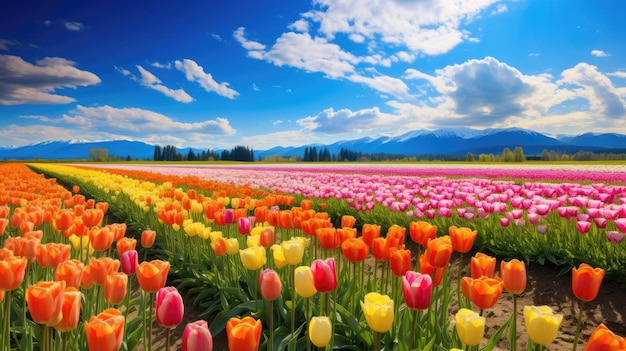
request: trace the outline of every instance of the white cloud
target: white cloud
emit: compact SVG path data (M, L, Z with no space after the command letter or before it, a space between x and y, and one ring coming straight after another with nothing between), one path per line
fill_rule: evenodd
M95 85L101 82L100 78L93 73L76 68L75 62L61 58L47 57L32 64L23 60L21 57L9 55L0 55L0 105L35 104L65 104L75 101L75 98L53 93L59 89Z
M0 50L9 51L10 51L9 46L13 45L17 45L17 43L13 41L2 39L0 39Z
M607 75L612 76L614 76L620 78L626 78L626 71L618 71L616 72L607 74Z
M251 136L245 136L241 138L241 142L245 145L254 145L254 150L266 150L278 146L299 146L314 143L320 140L318 136L305 130L290 130L286 131L281 131L272 133L262 134Z
M210 73L205 73L203 67L199 66L195 61L188 59L181 61L175 61L175 67L179 70L185 73L187 80L192 82L196 82L204 89L208 92L214 92L221 96L233 99L239 95L239 93L228 86L231 85L227 82L218 83L215 81Z
M221 36L217 34L213 33L212 32L211 36L213 39L219 42L222 42L223 40Z
M299 19L287 27L290 29L292 29L299 32L308 32L309 30L309 22L303 19Z
M162 84L161 80L153 74L139 65L135 65L140 74L140 78L133 75L128 71L124 69L117 69L126 76L130 76L134 80L140 83L141 85L159 92L166 96L171 98L178 102L185 103L189 103L195 100L186 92L182 89L173 89L169 88Z
M255 83L253 83L252 86L251 85L253 91L259 91L261 90L259 86Z
M363 109L356 111L352 111L349 109L341 109L336 111L332 108L325 109L315 116L309 116L295 121L307 131L322 133L327 135L348 133L353 134L358 134L367 131L371 131L380 128L387 128L391 125L398 122L397 116L395 116L381 112L377 106L369 109Z
M172 66L173 65L169 62L162 64L158 62L155 62L150 65L157 68L170 69Z
M236 40L241 44L243 48L251 52L261 51L265 50L265 45L261 44L261 43L249 40L245 38L245 29L244 27L240 27L235 30L235 31L233 35Z
M495 9L491 12L492 15L496 15L501 13L508 12L508 6L507 8L506 4L498 4Z
M605 57L609 56L608 54L601 50L592 50L591 53L592 56L599 57Z
M65 26L66 30L73 31L81 31L83 30L84 26L82 23L78 22L65 22L64 25Z
M409 90L408 86L400 79L388 76L384 76L382 75L374 77L367 77L359 75L352 75L347 78L351 81L368 85L378 91L383 93L387 93L399 97L409 98L409 93L408 95Z

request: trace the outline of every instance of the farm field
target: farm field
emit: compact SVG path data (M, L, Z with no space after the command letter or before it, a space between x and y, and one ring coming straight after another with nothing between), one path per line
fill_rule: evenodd
M467 347L475 339L482 350L526 348L530 337L536 338L533 347L554 350L593 347L602 324L619 335L624 335L623 307L618 303L626 275L623 237L626 230L626 165L481 166L445 165L232 165L224 166L113 164L30 164L35 173L21 164L5 164L0 200L5 226L1 242L7 247L33 231L42 231L38 244L65 243L69 257L91 267L91 261L108 257L125 262L123 246L140 254L138 272L153 259L167 267L162 283L176 288L164 296L180 294L188 308L175 326L173 345L189 339L181 334L187 323L202 318L209 320L217 349L225 349L235 334L231 328L231 318L252 317L263 325L257 342L262 349L308 349L311 335L315 342L345 349L407 350L411 348L441 350ZM77 287L96 306L83 305L83 316L96 314L108 307L131 312L122 346L127 349L150 349L145 340L164 333L142 316L147 309L153 315L152 292L125 272L126 288L139 285L135 300L100 301L104 283ZM31 340L51 340L49 346L61 350L63 333L38 326L27 318L25 299L27 287L48 279L56 267L44 268L34 255L25 280L12 289L17 306L3 303L3 316L12 316L2 327L13 348ZM78 325L67 341L73 346L86 345L85 334ZM524 277L510 278L502 262L524 267ZM479 330L457 330L470 317L486 329L482 338ZM299 285L308 271L313 275L307 286L317 291L308 296ZM16 213L41 213L41 220L16 219ZM136 245L149 232L155 233L153 245ZM553 327L554 336L548 340L537 333ZM312 316L320 317L318 329L308 330ZM56 190L44 190L24 181L28 179ZM533 312L533 307L546 305L552 312ZM72 217L61 230L62 213ZM86 218L100 215L99 220L85 225ZM542 328L527 324L528 317L540 324ZM156 340L162 348L168 341ZM623 342L617 335L610 341Z

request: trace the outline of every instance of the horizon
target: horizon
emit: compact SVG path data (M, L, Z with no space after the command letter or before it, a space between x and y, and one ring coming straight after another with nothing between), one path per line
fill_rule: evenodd
M595 133L626 134L626 49L622 44L626 31L620 20L626 3L611 1L460 0L453 3L443 0L415 1L374 1L353 5L351 0L269 1L262 4L246 0L223 3L200 3L184 0L173 7L148 1L87 3L64 0L53 3L26 0L9 4L0 16L0 118L5 126L0 131L0 147L17 147L55 140L83 140L88 142L123 139L180 148L229 149L239 144L258 150L319 144L377 136L397 136L413 130L451 128L521 128L550 136Z

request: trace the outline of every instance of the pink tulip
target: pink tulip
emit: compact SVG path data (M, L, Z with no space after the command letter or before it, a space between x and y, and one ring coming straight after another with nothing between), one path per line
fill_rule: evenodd
M199 320L186 325L182 338L182 351L212 351L213 347L213 342L212 335L205 320Z
M238 217L237 225L239 233L243 235L246 235L251 233L251 223L248 217L240 217L239 219Z
M619 231L623 233L626 233L626 218L620 218L614 220L614 223Z
M510 223L510 222L509 218L503 217L504 218L500 218L500 223L502 227L508 227Z
M624 234L616 231L607 231L606 234L607 239L612 242L617 243L618 243L622 242L624 238Z
M277 299L280 295L282 286L279 275L274 270L270 269L264 269L260 274L260 282L259 280L261 294L264 299L270 301Z
M594 218L594 222L597 228L602 229L606 228L607 224L608 224L608 220L604 218Z
M576 223L576 227L579 233L584 234L588 233L590 229L591 225L591 223L587 221L577 221Z
M136 269L138 264L138 254L136 250L129 250L124 252L123 252L120 259L121 263L121 267L122 271L128 275L132 275L136 273Z
M428 308L431 302L433 282L431 276L427 274L423 274L412 271L407 271L405 275L402 278L402 289L407 307L417 310L423 310Z
M329 292L335 289L338 283L337 279L337 275L335 261L332 257L325 260L318 259L313 261L311 266L311 270L313 275L315 288L320 292Z
M232 224L234 221L234 210L232 209L225 209L223 212L223 223L226 225Z
M184 306L182 297L175 287L165 287L158 290L156 294L156 305L155 316L158 324L166 328L173 328L179 325L182 321L184 313Z

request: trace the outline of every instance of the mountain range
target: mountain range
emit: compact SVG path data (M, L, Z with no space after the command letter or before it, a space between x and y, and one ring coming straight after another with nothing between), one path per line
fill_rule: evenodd
M276 147L266 150L254 150L255 159L278 155L284 157L297 156L302 157L306 147L315 147L318 151L325 148L332 154L338 154L341 149L368 154L380 153L391 154L401 154L410 156L431 155L447 155L464 156L469 152L478 155L482 153L501 154L505 146L512 150L518 146L522 148L526 156L533 155L540 155L543 150L572 153L582 150L596 152L626 152L626 135L613 133L587 133L575 136L551 136L529 130L517 128L479 130L467 128L446 128L435 130L417 130L393 137L388 136L368 137L351 140L343 140L327 145L313 144L296 147ZM92 149L107 149L110 156L143 160L153 159L155 146L139 141L114 140L95 142L67 141L52 141L11 148L0 148L0 159L9 160L55 160L88 159ZM177 149L183 156L189 152L189 148ZM222 150L208 147L204 150L211 149L216 153ZM202 150L193 148L194 152L201 152Z

